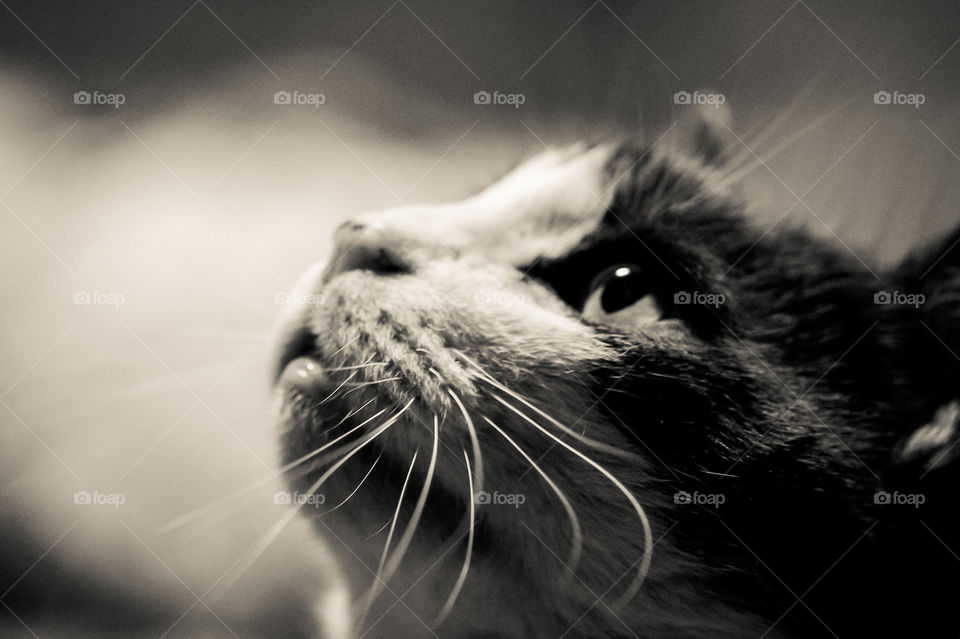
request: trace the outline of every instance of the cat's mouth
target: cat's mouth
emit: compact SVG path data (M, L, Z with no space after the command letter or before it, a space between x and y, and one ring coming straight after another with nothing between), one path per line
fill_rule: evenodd
M381 356L354 359L346 346L336 349L336 354L322 352L313 330L300 328L292 332L281 348L275 368L273 383L280 396L287 432L300 442L299 452L310 457L313 466L322 466L362 447L388 458L403 457L409 444L416 448L430 438L430 422L434 413L430 398L389 359ZM394 424L402 426L391 434L385 433ZM408 437L393 436L402 430Z
M512 575L518 556L532 556L552 567L542 575L576 573L579 557L604 553L605 523L592 521L582 527L576 514L595 501L581 489L581 473L587 472L610 484L616 508L638 520L642 539L630 548L638 553L621 571L632 575L619 600L626 602L636 593L649 571L652 542L649 523L638 501L604 464L615 461L622 471L629 454L616 446L613 431L598 429L602 416L591 408L585 391L554 365L541 364L537 380L514 376L501 382L506 372L484 353L491 348L486 340L450 327L468 324L451 304L447 324L431 318L425 308L405 309L398 300L434 300L431 290L420 286L418 298L404 289L417 283L397 278L389 289L362 271L340 276L323 290L329 305L299 309L284 332L274 370L274 386L281 395L284 466L298 494L330 497L331 507L314 515L322 529L334 524L361 543L362 561L378 570L368 603L396 572L408 551L428 565L437 561L437 547L459 548L442 588L455 584L443 608L445 614L459 595L467 565L475 563L474 571ZM384 543L377 533L396 530L389 560L384 562ZM567 553L559 562L540 539L553 538ZM543 383L546 376L568 392L543 395ZM506 343L499 347L523 354L522 344ZM587 432L607 437L602 441L588 437ZM418 565L411 555L406 566ZM501 311L479 308L478 313Z
M418 393L413 380L398 380L380 368L372 381L354 381L353 372L367 370L364 363L335 362L318 349L311 331L302 329L295 332L284 345L277 363L274 384L282 399L287 441L284 451L295 482L303 494L333 493L335 502L349 495L359 501L354 484L360 477L381 492L378 499L366 503L369 510L358 518L391 514L400 495L387 496L409 482L409 493L416 493L415 484L430 486L430 505L420 514L420 526L431 529L433 535L447 539L462 522L459 517L451 518L450 512L465 512L474 496L459 466L450 462L443 443L438 445L438 429L445 429L444 437L456 441L450 430L453 420L436 419L430 401ZM398 381L411 397L401 400L399 393L383 390L383 379ZM372 464L378 466L375 474L356 471ZM476 540L478 548L485 545L479 531ZM435 466L430 460L431 437ZM396 371L391 362L383 362L392 370ZM339 468L353 456L354 461ZM460 446L470 447L466 440Z
M300 327L292 332L282 343L273 372L273 383L278 386L285 386L305 377L297 372L302 371L308 363L319 370L320 364L316 356L314 347L316 336L306 327ZM292 366L297 360L301 360L300 365ZM308 370L313 373L313 368ZM285 375L289 369L289 375Z

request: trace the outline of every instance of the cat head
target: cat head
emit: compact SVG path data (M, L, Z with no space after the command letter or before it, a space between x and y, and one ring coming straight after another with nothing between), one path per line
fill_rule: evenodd
M716 139L703 127L691 156L635 144L582 145L538 155L479 193L457 203L399 208L358 217L337 228L333 255L304 275L284 322L275 376L282 397L283 453L298 491L325 496L319 508L302 508L343 558L367 626L405 628L415 637L432 623L446 636L738 636L746 632L815 634L866 627L860 617L879 602L903 601L898 580L917 576L913 558L890 559L887 553L923 533L917 512L952 536L933 503L913 512L883 502L883 494L921 495L935 502L951 475L955 392L941 371L952 369L953 262L945 244L879 275L848 249L797 228L757 226L724 184Z

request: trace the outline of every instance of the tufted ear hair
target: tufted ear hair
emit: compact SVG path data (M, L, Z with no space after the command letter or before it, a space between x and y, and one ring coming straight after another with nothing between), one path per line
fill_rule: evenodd
M682 148L687 154L700 160L705 166L722 166L738 142L732 131L732 117L730 109L724 100L721 104L718 99L722 94L712 92L702 91L696 93L715 97L711 104L687 104L676 106L680 116L678 127Z

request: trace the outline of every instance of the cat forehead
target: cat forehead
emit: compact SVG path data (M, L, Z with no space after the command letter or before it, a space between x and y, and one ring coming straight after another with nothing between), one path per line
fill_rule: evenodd
M483 253L488 259L517 264L529 262L539 257L556 257L567 253L584 237L598 226L611 202L613 194L606 166L615 150L615 146L600 145L591 147L581 146L543 153L523 163L499 180L476 194L458 202L433 205L404 206L364 215L361 221L388 229L398 240L415 232L420 243L427 242L450 249L456 254Z

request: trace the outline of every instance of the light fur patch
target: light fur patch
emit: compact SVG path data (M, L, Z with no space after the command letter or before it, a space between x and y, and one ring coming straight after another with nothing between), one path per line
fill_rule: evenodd
M356 220L381 231L390 239L390 246L400 254L412 256L416 263L423 263L445 255L458 256L468 253L482 254L486 260L517 265L528 263L540 256L555 257L566 253L598 224L612 199L613 192L606 183L603 168L613 150L610 146L597 146L589 149L577 147L563 151L546 152L524 163L500 180L474 196L453 204L400 207L362 216Z

